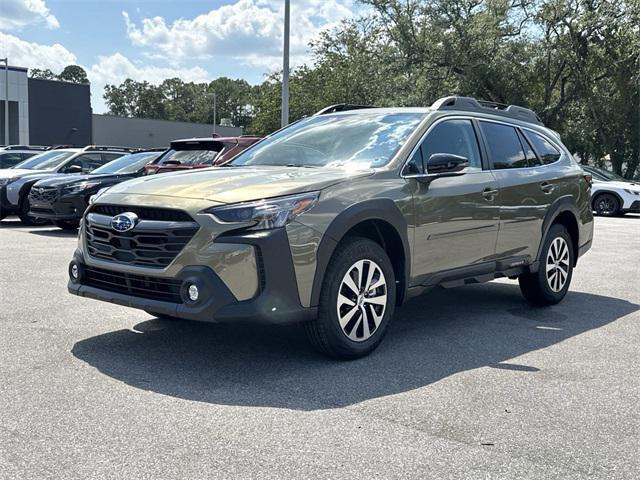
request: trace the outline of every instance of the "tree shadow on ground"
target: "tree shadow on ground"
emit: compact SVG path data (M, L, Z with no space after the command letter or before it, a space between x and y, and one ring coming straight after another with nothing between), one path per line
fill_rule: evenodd
M420 388L459 372L486 366L534 373L539 370L534 366L521 365L510 360L526 353L544 348L593 329L599 328L638 310L639 306L621 299L571 291L561 304L550 308L534 309L522 301L517 284L490 283L449 290L435 290L410 302L398 310L385 339L376 352L363 359L347 362L329 360L312 352L300 328L239 325L219 325L154 319L137 324L133 330L120 330L78 341L72 349L73 355L98 369L102 373L135 387L185 399L218 404L273 407L306 410L333 408Z

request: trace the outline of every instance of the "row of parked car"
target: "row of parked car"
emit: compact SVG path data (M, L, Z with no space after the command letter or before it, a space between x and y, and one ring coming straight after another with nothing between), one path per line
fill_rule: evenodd
M83 148L64 146L49 147L37 146L10 146L0 148L0 220L9 215L16 214L25 225L37 225L51 222L65 230L77 229L81 218L89 203L91 197L100 191L116 184L139 176L208 167L223 164L260 139L254 136L218 137L178 140L171 142L168 149L141 149L125 147L91 145Z

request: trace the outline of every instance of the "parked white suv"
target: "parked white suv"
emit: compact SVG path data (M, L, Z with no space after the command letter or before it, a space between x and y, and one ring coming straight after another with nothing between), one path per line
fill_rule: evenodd
M610 171L595 167L587 166L583 166L583 169L593 177L592 196L592 201L593 209L597 215L606 216L613 216L622 215L626 213L640 213L640 183L635 182L624 178Z

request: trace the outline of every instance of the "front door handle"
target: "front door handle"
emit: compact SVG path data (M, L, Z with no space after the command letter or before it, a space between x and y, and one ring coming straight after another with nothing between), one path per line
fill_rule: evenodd
M548 182L543 182L540 186L541 190L546 194L548 194L552 193L555 188L556 187L552 184Z
M496 189L486 188L482 191L482 195L485 199L489 200L493 200L493 199L499 192L500 191Z

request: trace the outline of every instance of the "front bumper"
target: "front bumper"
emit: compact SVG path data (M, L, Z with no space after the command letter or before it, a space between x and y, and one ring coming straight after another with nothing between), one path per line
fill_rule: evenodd
M238 235L225 235L216 239L216 243L252 245L258 252L260 285L254 297L247 300L238 300L217 273L210 266L200 265L185 266L173 277L155 277L126 273L115 265L108 268L105 264L99 267L88 265L80 251L76 251L73 261L81 272L77 280L70 278L68 285L69 293L140 309L150 312L205 322L236 322L284 324L308 321L317 316L317 307L303 307L300 302L293 263L291 257L286 229ZM187 292L191 284L195 284L200 292L198 302L190 302ZM161 287L167 292L149 292L161 284L169 286ZM101 280L96 280L96 275L102 275Z
M40 218L44 218L54 220L73 220L80 221L84 212L89 204L83 195L73 196L67 195L50 202L35 201L30 198L30 215Z
M4 216L8 215L12 213L16 213L18 211L18 207L10 203L7 197L7 191L6 186L0 186L0 213Z

